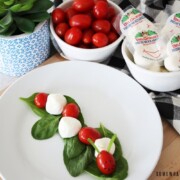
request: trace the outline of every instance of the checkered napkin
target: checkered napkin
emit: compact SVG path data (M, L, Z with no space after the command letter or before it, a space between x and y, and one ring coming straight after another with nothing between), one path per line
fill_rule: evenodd
M153 92L149 90L144 87L151 97L155 103L157 108L159 111L160 115L170 123L174 128L180 135L180 89L176 91L163 93L161 92ZM114 67L118 69L128 75L132 77L128 68L126 65L121 53L121 44L120 44L113 56L111 58L108 64L109 66Z

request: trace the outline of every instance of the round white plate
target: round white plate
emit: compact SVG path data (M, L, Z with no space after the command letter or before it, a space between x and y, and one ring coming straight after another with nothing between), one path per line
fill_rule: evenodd
M32 125L40 118L35 115L25 103L19 100L19 97L27 97L36 92L42 92L53 93L58 92L73 97L78 103L81 108L86 124L93 127L99 127L100 122L109 129L116 133L121 143L124 155L128 162L129 166L129 174L127 179L135 180L136 179L141 180L147 179L155 167L160 155L162 146L162 140L163 136L161 120L158 112L152 100L142 87L129 77L117 70L108 66L90 62L77 62L70 61L51 64L34 70L21 78L8 88L0 100L0 172L5 179L10 180L56 180L63 179L67 180L74 179L68 173L63 162L63 149L64 145L62 140L58 134L51 139L39 141L32 138L31 133ZM77 178L78 180L91 179L95 178L85 173Z

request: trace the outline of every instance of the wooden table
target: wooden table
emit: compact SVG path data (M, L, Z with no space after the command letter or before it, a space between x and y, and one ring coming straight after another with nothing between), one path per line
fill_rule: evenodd
M163 143L163 147L161 155L159 160L153 172L149 178L147 179L150 180L180 180L180 136L166 121L162 119L163 128L164 136ZM52 63L62 61L64 60L60 55L56 54L44 62L41 66ZM0 93L1 95L3 91L0 91Z

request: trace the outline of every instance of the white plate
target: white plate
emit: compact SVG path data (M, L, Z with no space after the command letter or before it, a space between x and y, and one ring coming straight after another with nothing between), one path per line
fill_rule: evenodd
M36 69L24 76L11 86L4 94L0 100L0 173L8 180L58 180L63 178L67 180L74 179L68 173L63 162L63 149L64 145L62 140L58 134L51 139L42 141L34 140L31 136L31 131L32 125L39 119L23 102L19 100L19 97L27 97L36 92L46 92L50 93L57 92L68 95L76 99L82 110L87 125L98 128L100 121L109 129L116 133L121 142L124 154L128 161L129 167L129 174L127 179L136 180L147 179L153 170L159 158L161 151L163 134L161 120L157 110L153 102L143 88L132 79L126 75L115 69L107 66L88 62L71 62L64 62L56 63ZM77 178L78 180L93 179L89 174L85 173Z

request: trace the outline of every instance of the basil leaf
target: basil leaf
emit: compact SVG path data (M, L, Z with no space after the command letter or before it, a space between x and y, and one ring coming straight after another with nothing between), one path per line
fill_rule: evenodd
M51 115L43 117L39 120L33 125L31 133L34 138L40 140L51 138L57 131L58 129L58 127L60 116L54 116Z
M116 160L119 160L117 159L121 158L122 154L122 150L121 145L118 138L116 138L114 142L115 143L115 147L116 147L114 155L113 155ZM114 134L114 133L109 130L102 125L99 126L101 127L96 129L101 133L102 137L107 137L111 139Z
M34 22L41 22L50 18L50 14L46 12L41 12L39 13L35 13L28 15L24 16L29 19L30 19Z
M115 172L111 175L108 176L101 173L97 166L96 162L95 158L92 163L87 167L86 172L96 177L100 180L122 180L126 178L128 174L128 165L126 159L124 159L121 155L121 158L117 161L116 162L116 168Z
M69 173L74 177L78 176L79 175L84 172L84 171L92 161L93 160L92 158L93 154L93 150L91 146L86 146L85 150L78 156L74 158L69 159L67 156L66 152L65 151L63 152L64 162Z
M95 157L92 163L87 167L86 172L87 172L101 180L122 180L126 178L128 171L128 165L126 160L122 155L122 149L119 141L117 137L115 141L114 141L116 149L115 150L114 157L116 161L116 169L113 175L108 176L101 173L98 168L96 162ZM106 128L101 124L99 128L96 129L101 133L102 137L104 137L113 138L111 137L115 134Z
M66 157L69 159L76 157L79 155L85 150L86 146L86 145L80 142L78 136L73 136L75 137L65 139L64 154L66 154Z
M11 12L9 11L0 21L0 26L3 28L5 28L10 25L13 21Z
M32 110L35 114L41 117L48 116L49 116L49 113L44 109L38 108L34 103L34 99L37 94L38 93L35 93L30 96L31 97L25 98L21 97L20 99L26 103L27 103L27 104Z

